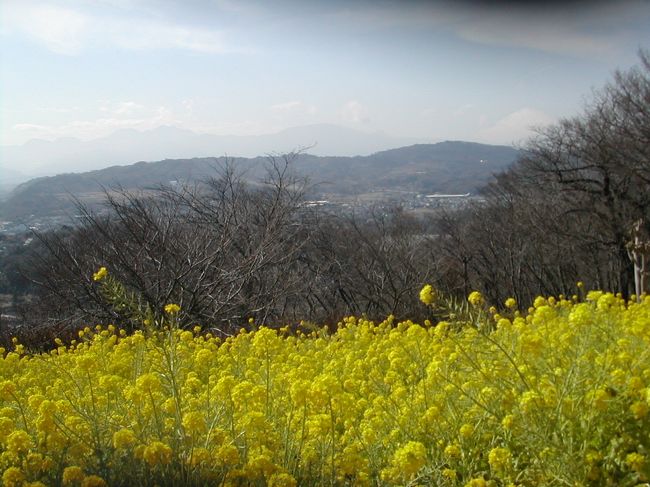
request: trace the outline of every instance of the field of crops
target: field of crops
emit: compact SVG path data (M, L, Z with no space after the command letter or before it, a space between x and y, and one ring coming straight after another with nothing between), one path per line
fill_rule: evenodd
M4 485L55 485L78 486L125 485L253 485L257 486L380 485L506 486L514 485L638 485L650 479L650 298L626 302L611 294L591 291L582 299L538 298L529 310L520 314L513 299L506 302L500 314L488 308L476 292L451 321L419 324L388 319L381 324L350 316L334 332L274 330L264 327L223 340L201 332L174 329L177 306L167 306L166 329L128 334L111 326L85 329L75 343L62 344L47 354L28 353L19 343L0 360L0 466ZM435 291L427 286L420 295L423 301L435 307Z

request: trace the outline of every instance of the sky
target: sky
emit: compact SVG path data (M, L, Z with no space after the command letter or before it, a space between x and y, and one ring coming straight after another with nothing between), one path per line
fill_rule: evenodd
M200 133L243 135L271 133L295 126L327 122L364 131L437 140L464 140L497 144L517 144L530 135L530 127L545 125L578 113L593 91L608 82L617 68L625 70L637 63L638 48L650 48L650 0L572 2L440 1L401 1L117 0L1 0L0 10L0 145L20 145L34 138L50 140L68 136L88 141L128 127L144 131L168 124Z

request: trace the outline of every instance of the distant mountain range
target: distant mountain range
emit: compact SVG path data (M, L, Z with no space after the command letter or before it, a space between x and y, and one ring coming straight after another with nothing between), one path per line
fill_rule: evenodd
M367 155L390 148L431 141L414 138L394 137L381 132L369 133L329 124L318 124L291 128L272 134L249 136L226 136L207 134L200 134L187 130L169 126L164 126L148 131L139 131L132 129L119 130L108 136L88 141L84 141L74 138L61 138L51 141L34 139L20 146L0 146L0 184L24 182L31 177L44 176L73 172L83 172L105 168L110 166L131 164L140 161L153 161L165 159L182 159L211 156L254 157L269 153L282 153L308 148L310 153L315 155L342 156Z
M395 191L415 193L473 193L491 179L494 174L508 167L517 159L519 152L511 147L449 141L433 144L418 144L378 152L365 156L344 157L340 156L319 156L303 153L298 155L293 164L297 173L308 176L314 187L314 195L359 195ZM226 157L208 157L187 159L167 159L157 162L141 162L125 166L117 166L86 172L37 178L17 186L0 205L0 217L6 220L28 219L30 215L51 216L74 213L73 197L93 204L102 199L102 188L121 187L125 189L146 189L179 182L190 183L215 175L218 167L226 162ZM262 177L265 157L231 159L236 168L242 171L252 180Z

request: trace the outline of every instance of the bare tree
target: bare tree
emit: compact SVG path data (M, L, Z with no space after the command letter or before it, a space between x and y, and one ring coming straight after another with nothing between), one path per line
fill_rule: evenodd
M634 290L634 267L628 252L635 222L642 221L646 227L643 231L647 234L650 209L650 66L647 53L641 52L641 66L616 74L614 81L598 92L581 114L540 130L525 146L521 160L484 190L485 202L460 215L441 220L441 250L456 262L463 277L465 292L469 283L482 290L496 302L508 294L525 299L540 293L549 294L570 293L576 280L585 280L591 286L620 291L627 296Z
M62 319L74 324L91 318L128 322L133 326L142 325L130 321L129 311L109 306L90 276L100 266L104 266L137 297L143 307L160 312L165 304L172 302L181 304L183 323L208 323L226 331L243 324L249 316L264 321L280 318L291 303L300 274L295 268L309 231L297 220L306 181L292 176L291 155L281 158L269 157L268 176L258 183L246 182L231 165L225 166L216 178L191 187L163 187L152 193L135 194L119 190L106 192L108 216L98 216L82 207L83 226L70 232L39 235L45 252L32 256L33 277L43 291L42 300L59 303L68 313L57 313Z

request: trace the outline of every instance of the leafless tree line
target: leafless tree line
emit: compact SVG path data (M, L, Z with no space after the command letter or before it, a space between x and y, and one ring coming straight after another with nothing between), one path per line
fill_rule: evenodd
M508 296L520 297L525 303L538 294L574 294L576 281L581 280L589 287L617 291L627 296L635 292L635 269L631 253L632 241L647 241L650 228L650 58L648 52L640 51L640 65L625 72L617 72L612 82L596 93L581 114L540 130L523 148L523 155L515 166L497 177L495 182L484 189L485 203L466 212L443 218L445 238L444 250L463 272L463 286L481 288L496 303Z
M378 315L393 313L405 315L416 303L419 283L435 276L422 249L429 245L420 223L396 210L389 213L377 211L363 218L328 215L303 205L307 182L291 173L291 155L280 158L269 158L268 177L260 183L249 183L230 165L223 167L215 178L191 187L163 187L153 193L135 194L123 191L107 192L108 215L98 216L80 206L84 223L78 228L39 235L39 251L32 253L27 266L30 276L39 288L39 312L30 321L49 320L48 325L63 324L78 327L93 321L111 321L138 327L129 310L116 307L102 294L100 285L92 280L93 273L102 265L138 299L142 308L160 312L168 302L181 305L183 325L205 324L227 334L246 324L250 316L258 323L289 324L301 321L335 322L347 313Z
M498 305L511 296L525 304L539 294L574 294L579 279L588 287L607 289L630 295L635 290L635 270L631 254L636 259L650 228L650 57L641 51L639 65L626 72L617 72L612 82L596 93L581 114L543 129L523 147L521 160L483 189L484 202L453 212L440 212L428 218L417 217L401 209L379 209L354 215L332 215L303 205L308 182L291 172L291 155L269 159L267 178L259 183L247 182L232 165L224 167L213 179L191 187L164 187L153 193L133 194L121 191L107 193L108 216L98 216L84 210L82 227L39 236L39 245L26 266L39 291L34 322L80 326L95 321L123 322L137 328L128 313L108 304L90 276L103 265L149 309L160 312L165 304L172 302L182 305L182 324L189 326L198 323L229 333L245 324L250 316L258 323L289 324L305 320L333 324L346 314L423 318L427 312L417 301L418 290L427 282L444 292L463 297L476 288L484 292L490 302Z

